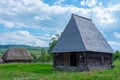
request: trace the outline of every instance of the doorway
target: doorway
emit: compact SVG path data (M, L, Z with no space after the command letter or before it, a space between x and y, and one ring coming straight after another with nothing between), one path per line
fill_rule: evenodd
M77 58L76 53L70 53L70 66L77 66Z

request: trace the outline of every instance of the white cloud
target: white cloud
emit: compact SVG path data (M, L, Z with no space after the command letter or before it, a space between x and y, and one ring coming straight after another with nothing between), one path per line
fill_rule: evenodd
M120 48L120 43L118 42L113 41L109 41L109 44L115 46L119 46Z
M58 0L53 4L58 5L62 4L65 0Z
M93 18L97 21L94 21L98 23L97 24L105 26L103 25L107 25L115 24L117 20L116 19L114 14L115 12L119 12L120 10L120 5L119 4L111 5L106 6L108 7L103 7L102 3L99 3L101 4L93 8L93 16L96 18ZM108 27L109 27L110 26L108 26Z
M9 21L5 21L0 19L0 24L3 24L8 27L13 27L15 24L14 23Z
M16 32L17 35L29 37L30 35L31 34L27 31L24 31L20 30Z
M110 41L109 40L109 44L115 49L113 50L120 50L120 33L116 32L114 32L114 40Z
M0 19L0 24L3 24L5 27L10 28L17 28L26 27L30 27L28 26L23 23L15 21L13 22L14 21L4 20ZM31 26L31 28L32 28L32 27Z
M93 7L97 4L97 0L83 0L79 3L83 6Z
M61 26L60 28L58 27L54 27L56 28L49 27L51 28L42 28L43 31L50 32L55 32L55 34L62 34L60 33L64 30ZM52 34L50 33L49 33L50 35ZM52 36L51 35L51 37L52 37Z
M86 0L86 4L90 7L94 7L97 3L97 0Z
M109 25L115 23L116 21L114 13L118 11L120 11L120 7L119 3L117 4L108 3L110 4L106 6L103 6L101 2L98 3L97 0L83 0L79 3L83 6L85 6L92 7L93 4L93 7L91 10L91 13L88 14L93 15L89 17L95 19L95 22L97 22L97 24L102 25ZM95 4L99 3L98 4L98 5Z
M83 6L87 5L86 4L86 1L84 0L83 0L79 3Z
M43 15L44 14L59 14L69 12L73 12L77 10L77 12L79 8L80 10L80 8L72 6L65 6L63 7L59 5L54 5L50 6L47 4L43 2L41 1L43 0L28 0L30 1L26 0L19 1L9 0L2 0L0 1L1 3L0 4L2 4L0 7L1 9L1 13L4 12L4 14L11 15L26 14L24 13L28 12L26 13L31 12L34 14L34 13L37 14L38 14L38 13ZM58 0L58 2L64 2L64 0ZM6 7L4 6L7 5Z
M45 3L41 0L23 0L19 1L11 0L0 0L0 24L2 24L6 26L4 27L14 28L18 28L25 27L29 28L31 27L33 28L40 27L41 24L37 21L50 20L52 19L52 16L57 15L56 17L60 16L62 14L67 16L68 13L75 13L81 15L81 16L90 17L91 15L90 13L92 9L82 8L77 7L70 5L61 6L59 5L53 5L51 6ZM97 24L112 24L116 22L116 19L114 17L113 12L118 11L120 11L120 5L108 5L107 7L103 7L101 2L99 5L95 5L97 4L97 0L82 0L81 5L85 5L89 6L94 5L93 12L93 17L98 20L94 20L100 23ZM64 2L64 0L59 0L56 2ZM58 20L57 20L57 21L61 22ZM3 16L4 14L4 18Z
M48 36L46 37L43 36L47 36L45 35L41 36L43 37L39 36L36 36L31 34L27 31L17 30L19 31L14 32L0 33L1 36L2 34L2 38L0 38L0 44L20 44L34 46L44 46L42 47L47 46L48 46L48 41L50 37L50 36L47 35Z
M46 19L50 20L51 18L47 16L48 17L44 16L40 17L41 16L34 16L33 18L36 20L48 20Z
M116 32L115 31L114 36L118 39L120 39L120 33Z
M108 41L108 43L112 46L114 50L120 50L120 42L114 41Z
M23 0L19 1L11 0L0 0L0 20L1 18L0 24L2 24L6 27L11 28L18 28L25 27L30 28L30 27L34 28L35 26L35 28L40 26L40 22L39 24L38 21L41 22L39 21L46 20L50 20L51 18L51 16L65 14L67 15L69 13L77 13L82 14L86 13L85 15L91 10L87 9L80 8L73 6L69 5L65 6L55 5L50 6L47 4L43 2L41 1L43 0ZM4 14L4 18L3 16Z
M115 18L113 17L112 12L110 13L109 9L101 6L98 6L94 8L94 10L95 14L94 14L98 19L100 23L98 24L111 24L115 22Z

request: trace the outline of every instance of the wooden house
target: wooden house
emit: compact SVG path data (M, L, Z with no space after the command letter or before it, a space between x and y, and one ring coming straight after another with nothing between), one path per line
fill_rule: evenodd
M96 28L91 19L90 19L73 14L69 22L61 35L52 51L54 54L54 66L56 69L71 70L76 70L80 71L96 69L102 69L111 68L112 64L112 56L113 50L102 35L97 28Z

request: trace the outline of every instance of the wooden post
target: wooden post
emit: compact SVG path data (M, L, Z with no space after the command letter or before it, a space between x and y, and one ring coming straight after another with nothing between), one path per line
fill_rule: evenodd
M110 56L111 58L110 62L111 60L110 64L111 62L110 66L111 64L111 69L114 65L113 64L113 59L112 54Z
M53 67L56 68L56 66L55 57L56 53L53 53Z
M70 67L70 51L69 53L69 69Z
M53 67L55 67L55 53L53 53Z
M85 51L84 53L84 69L86 72L87 68L87 58L86 60L87 56Z
M101 55L101 64L104 65L104 55Z

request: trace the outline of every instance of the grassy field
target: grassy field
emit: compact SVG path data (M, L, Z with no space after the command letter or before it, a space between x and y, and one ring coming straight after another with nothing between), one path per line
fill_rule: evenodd
M114 69L104 70L97 70L85 72L72 72L66 71L68 72L62 71L54 71L51 64L47 64L31 63L27 64L19 63L21 64L16 63L6 64L0 64L0 80L120 80L120 63L119 61L115 61L114 64L115 64L115 68Z

